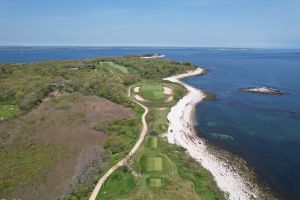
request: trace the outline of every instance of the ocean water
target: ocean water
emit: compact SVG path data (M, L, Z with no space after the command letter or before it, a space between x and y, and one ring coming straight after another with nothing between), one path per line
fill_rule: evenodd
M216 95L217 99L213 101L206 101L197 105L196 114L198 135L245 158L264 180L270 183L273 188L282 194L284 199L297 200L300 195L300 50L265 49L203 48L129 48L91 48L37 49L0 49L0 63L7 62L26 62L63 59L77 59L108 56L116 56L132 54L155 53L165 54L167 58L190 62L209 68L209 73L204 76L188 78L184 80L195 87L204 89ZM240 92L240 87L272 86L286 91L290 94L286 96L271 96L259 94Z

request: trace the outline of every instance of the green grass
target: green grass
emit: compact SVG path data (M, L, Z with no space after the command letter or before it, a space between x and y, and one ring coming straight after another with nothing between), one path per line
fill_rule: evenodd
M105 61L107 62L101 62L100 65L102 67L104 67L113 73L116 72L121 73L125 73L125 74L129 73L127 68L121 65L117 64L113 62Z
M11 118L18 115L20 112L20 111L17 105L13 105L10 104L6 105L0 105L0 118L6 119Z
M145 98L146 100L153 101L158 102L156 101L161 101L163 102L165 95L164 95L162 86L158 84L143 84L140 89L141 96Z
M167 143L158 137L150 136L136 157L136 161L134 162L133 169L141 172L143 179L146 179L146 183L148 187L138 186L136 193L131 193L128 199L130 199L138 195L142 194L151 199L165 197L175 197L174 199L194 198L196 193L199 195L200 199L211 200L217 199L222 200L226 199L223 192L218 187L214 181L213 176L198 163L196 161L186 154L186 149L173 145ZM145 98L145 90L147 95L152 95L154 100L147 102L147 105L150 109L146 119L148 123L150 132L154 131L158 133L164 133L168 127L167 115L170 111L170 107L176 103L184 94L184 88L177 84L162 82L141 85L140 92L144 92L143 97L147 100L152 97ZM159 90L157 86L166 86L174 90L174 101L167 103L155 101L155 95L151 94L151 92ZM167 109L158 109L164 107Z
M123 196L132 191L135 187L135 180L133 176L130 172L126 172L121 169L117 169L108 179L103 186L103 187L97 197L97 200L109 200L119 198Z
M161 187L162 186L162 182L160 178L151 178L150 177L149 182L150 187Z
M147 120L149 125L149 129L157 132L163 134L161 133L165 133L167 131L168 125L167 114L169 113L170 109L168 108L164 110L155 109L151 109L146 117Z
M163 169L163 165L162 158L160 157L148 157L147 160L147 168L146 168L148 172L158 171L162 171Z
M105 124L101 123L95 126L94 129L100 131L104 131L108 134L109 138L105 141L104 146L105 150L106 150L112 154L114 160L115 159L116 160L123 156L129 152L136 141L138 139L141 128L141 124L140 120L142 115L144 111L140 106L136 105L137 106L132 109L136 113L135 114L134 118L124 119L118 120L111 123L109 123Z
M170 148L168 143L164 142L160 137L152 137L150 136L143 147L140 150L135 157L134 165L132 166L135 171L140 172L142 176L137 179L138 184L134 192L131 193L123 199L192 199L199 194L199 199L210 200L220 199L220 200L224 199L220 191L213 181L213 177L206 171L197 171L199 166L202 169L200 165L190 158L186 153L183 148L175 149ZM190 171L183 171L181 161L174 160L177 156L178 154L182 158L184 167L190 169ZM155 150L152 147L153 138L157 138L157 146ZM193 179L186 175L189 175L192 174ZM184 159L190 160L186 163ZM171 156L174 152L175 156ZM177 153L178 150L181 154ZM168 150L168 153L164 152ZM191 166L194 168L189 168Z
M151 174L160 173L168 173L170 167L169 166L168 160L163 155L159 154L157 154L152 151L147 150L140 158L138 164L139 168L138 166L137 171L142 171L142 173Z
M204 199L209 200L222 199L226 199L224 193L217 186L211 173L205 169L198 163L193 159L186 154L186 150L184 148L162 142L163 144L160 145L162 149L162 153L166 155L173 161L177 168L178 173L182 179L191 181L194 184L196 192Z
M144 98L148 102L143 102L143 104L151 108L156 109L157 109L157 113L158 111L159 113L158 108L165 108L169 109L169 108L177 103L179 99L183 96L185 92L185 88L177 83L173 83L166 81L158 81L154 82L146 81L148 82L143 82L137 85L138 86L140 87L140 93L137 94ZM167 87L171 89L172 89L173 92L172 97L173 95L173 100L169 102L164 101L168 99L170 95L165 95L163 91L163 87Z
M34 144L30 143L26 145L16 145L1 149L0 154L0 159L1 163L0 168L0 194L4 195L10 192L13 192L17 187L21 186L27 182L32 180L42 178L54 165L59 158L63 156L67 151L63 148L59 147L55 145L50 145Z
M148 139L149 143L149 144L152 149L156 149L157 147L157 137L151 137Z
M213 200L217 199L222 200L226 199L223 192L217 186L212 175L198 163L187 154L185 149L168 143L157 137L157 147L155 150L151 148L152 139L150 139L155 137L149 137L148 141L143 150L143 154L140 158L140 162L136 162L141 166L144 176L150 176L147 180L147 185L151 188L155 189L155 193L164 188L165 187L151 187L150 182L150 178L157 179L161 178L162 186L170 187L174 184L189 188L188 185L191 184L195 191L202 199L209 200ZM161 161L155 161L152 159L158 157L162 158L163 167L162 171L148 171L147 167L153 168L154 162L157 163ZM184 191L188 193L193 191L190 187L189 191ZM170 194L173 193L169 190Z
M156 189L157 192L157 189L164 189L168 184L167 178L163 176L157 176L153 175L155 176L151 176L147 178L146 179L146 183L150 190L151 189Z

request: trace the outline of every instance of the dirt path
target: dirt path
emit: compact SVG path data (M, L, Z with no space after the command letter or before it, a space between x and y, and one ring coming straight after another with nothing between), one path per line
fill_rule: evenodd
M141 145L147 133L148 129L147 123L145 118L148 112L148 108L145 106L134 100L133 101L142 107L145 111L141 119L143 126L140 136L134 147L131 150L126 157L121 160L112 167L100 178L93 191L89 199L90 200L96 200L96 198L102 186L109 176L118 168L124 165L130 158L138 149ZM131 88L134 86L131 86L128 90L128 97L130 97L131 93Z

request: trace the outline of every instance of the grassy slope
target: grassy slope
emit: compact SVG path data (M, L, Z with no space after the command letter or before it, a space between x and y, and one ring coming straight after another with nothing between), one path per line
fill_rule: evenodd
M134 189L135 185L135 179L131 173L125 170L121 169L117 169L113 174L108 180L106 184L103 187L99 195L98 194L97 200L108 200L113 199L116 197L121 196L128 193L129 192Z

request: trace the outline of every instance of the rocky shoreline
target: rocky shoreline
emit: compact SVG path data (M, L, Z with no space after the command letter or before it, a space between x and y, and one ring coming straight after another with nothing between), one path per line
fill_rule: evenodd
M260 199L277 200L279 195L270 187L268 183L267 183L259 177L256 171L250 166L246 160L235 154L223 148L204 140L207 146L207 150L217 157L218 157L219 160L223 161L224 164L229 170L235 172L233 173L242 177L243 181L251 191L252 193L251 198L254 199Z
M258 179L256 174L253 169L249 167L246 161L235 155L227 151L210 144L201 138L197 137L194 127L193 118L193 111L196 104L207 98L204 92L182 82L181 79L191 76L200 75L204 70L200 68L194 71L164 79L182 84L188 91L187 95L182 98L176 105L172 107L170 112L167 117L169 121L169 128L166 136L169 142L175 144L179 145L187 149L188 154L201 164L205 168L212 173L218 186L228 195L230 200L251 199L277 199L269 187Z
M164 79L182 84L186 88L188 92L176 105L172 107L170 112L167 117L169 121L169 127L167 135L168 142L181 146L187 149L187 153L203 166L205 168L212 173L216 182L220 189L228 195L230 200L251 199L255 199L258 195L252 192L243 180L242 177L229 169L224 161L219 159L215 155L208 151L205 141L196 136L192 123L193 111L196 104L202 101L205 97L205 95L202 91L195 88L180 81L183 78L201 74L204 70L199 68L194 71Z

